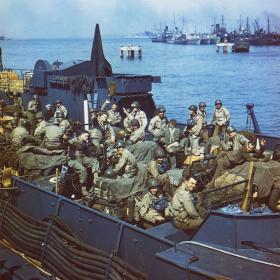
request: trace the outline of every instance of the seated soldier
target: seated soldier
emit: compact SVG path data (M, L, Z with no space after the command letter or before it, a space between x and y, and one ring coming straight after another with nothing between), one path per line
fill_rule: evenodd
M59 125L63 130L65 133L66 129L69 129L70 128L70 124L68 120L64 118L66 117L65 116L63 112L61 111L57 111L55 115L55 119L57 119L59 123Z
M31 127L31 125L29 121L25 119L24 119L20 121L18 126L13 129L11 133L10 138L12 146L16 148L20 148L21 147L27 143L31 142L32 144L35 140L35 138L31 135L30 135L29 131Z
M162 136L160 139L160 141L163 145L168 155L169 162L170 166L170 170L176 168L176 152L182 149L182 148L185 144L182 131L178 128L176 128L176 120L172 119L168 124L167 127L163 128L162 132Z
M147 169L149 178L153 178L157 180L160 184L163 193L168 197L172 197L173 193L170 189L170 179L166 172L169 170L169 164L168 164L165 152L160 148L158 148L154 153L154 158L149 164Z
M132 119L131 122L131 129L132 131L129 138L132 142L134 144L139 142L143 142L145 139L145 132L141 126L140 128L140 124L138 120L136 119Z
M129 116L129 115L132 111L133 110L129 107L125 109L123 107L123 109L127 114L128 115L124 118L123 122L123 126L125 131L128 135L132 132L131 127L131 120Z
M220 176L224 173L223 172L237 165L242 164L246 161L248 162L251 161L262 161L267 159L263 158L262 153L264 150L257 152L256 149L256 143L252 141L248 141L246 145L238 150L226 152L221 153L217 158L216 163L216 168L215 173L211 181L207 184L206 188L211 188L215 187L215 180Z
M81 186L81 191L84 196L88 195L86 186L87 180L87 167L91 168L91 170L93 177L93 184L96 178L99 171L99 163L97 159L91 156L90 143L90 136L88 131L85 130L80 133L79 137L69 140L68 143L70 146L69 158L68 165L78 171L79 175L79 179Z
M116 144L116 149L117 149L116 153L113 157L113 163L116 159L117 161L113 167L113 171L117 174L119 178L132 178L136 175L138 170L135 158L126 148L125 150L125 144L123 140L118 140Z
M183 230L192 231L198 228L203 221L197 211L193 202L193 198L192 193L195 189L197 181L191 176L190 171L187 169L183 171L183 172L179 188L175 192L173 198L169 207L169 215L173 218L173 222L176 227Z
M137 205L137 209L139 213L140 218L144 221L144 227L147 228L160 223L165 222L164 213L162 213L166 209L160 209L163 210L162 212L156 210L154 206L156 201L157 201L162 197L160 189L160 182L155 179L151 178L147 183L148 192L144 195Z
M37 139L41 139L42 141L42 136L44 132L45 127L48 125L48 121L47 123L43 118L43 116L42 112L38 112L35 116L35 128L34 135Z
M236 131L235 127L231 126L229 127L228 127L226 131L228 133L225 135L225 139L221 140L221 146L224 151L232 151L238 150L244 146L245 144L249 142L249 140L244 136L236 132Z
M167 119L165 115L166 109L162 106L161 106L157 108L157 115L151 119L150 124L149 122L148 130L153 136L153 140L154 142L158 142L160 138L162 129L167 126Z
M62 106L62 101L60 100L56 100L55 103L56 110L54 114L54 117L57 117L57 113L60 112L62 112L64 116L65 119L69 118L68 117L68 112L65 106L63 104Z
M122 125L121 124L122 119L120 113L118 111L118 106L116 104L112 104L111 108L112 109L107 111L108 113L108 121L113 128L118 128Z

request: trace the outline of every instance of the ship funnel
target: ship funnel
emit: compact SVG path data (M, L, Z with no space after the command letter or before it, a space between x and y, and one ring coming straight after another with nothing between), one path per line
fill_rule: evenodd
M91 60L93 63L94 71L94 75L97 77L111 76L112 74L112 68L110 64L105 58L103 51L102 42L100 33L99 24L96 24L94 38L92 48L91 56Z

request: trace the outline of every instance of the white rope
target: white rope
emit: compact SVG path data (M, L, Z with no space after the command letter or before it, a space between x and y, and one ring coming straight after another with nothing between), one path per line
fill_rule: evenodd
M188 244L195 245L207 248L213 250L229 255L243 259L250 261L267 265L275 267L280 268L280 265L255 259L254 259L240 255L233 253L220 249L219 249L215 247L198 242L194 241L185 241L180 243L181 244Z

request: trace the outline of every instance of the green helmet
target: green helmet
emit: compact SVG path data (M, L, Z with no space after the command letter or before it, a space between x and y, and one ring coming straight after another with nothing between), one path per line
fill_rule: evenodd
M195 105L191 105L187 108L190 110L194 111L196 114L197 110L197 106Z
M157 148L154 153L154 158L159 158L164 157L162 158L166 157L166 155L164 151L160 148Z
M140 127L140 124L138 120L136 119L132 119L130 123L130 126L135 126Z
M160 184L159 181L154 178L152 178L148 180L147 185L148 189L156 188L160 188Z
M236 132L236 128L233 126L229 126L227 129L227 133L229 133Z
M134 108L140 108L141 107L139 102L138 101L134 101L133 103L132 101L131 107Z
M113 179L117 178L117 174L116 173L113 169L112 167L109 167L104 173L103 177Z
M64 117L65 117L63 112L59 111L57 112L56 112L55 116L56 118L60 118L64 119Z
M43 119L43 115L42 112L39 112L35 114L35 118L36 120L41 119Z
M125 146L125 142L122 140L118 140L116 143L116 148L126 147Z
M164 106L161 106L157 107L157 112L160 113L165 113L166 111L165 107Z

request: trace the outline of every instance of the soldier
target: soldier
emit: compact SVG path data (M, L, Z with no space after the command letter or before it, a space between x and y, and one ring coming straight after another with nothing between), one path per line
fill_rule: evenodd
M213 136L216 136L221 134L223 135L226 131L227 126L229 125L230 119L230 114L226 107L222 106L222 102L219 99L215 101L215 107L212 118L212 122L211 122L215 127L214 131Z
M28 130L30 129L30 124L28 120L24 119L19 122L18 126L13 129L10 136L11 142L13 147L18 148L19 148L25 145L26 143L35 141L35 138L31 135L30 134Z
M55 115L59 112L62 112L64 114L64 118L67 119L68 117L68 112L65 106L63 104L62 106L62 101L60 100L56 100L55 103L56 110L54 114L55 118L57 116Z
M188 231L193 231L199 227L203 220L199 215L197 211L193 202L193 198L192 194L195 189L197 181L191 176L189 170L185 169L183 172L179 188L176 190L171 202L169 209L169 213L173 218L174 225L178 228Z
M128 115L124 118L123 122L123 126L125 130L126 133L129 134L132 132L131 127L131 119L129 118L129 114L131 114L132 110L130 107L123 110L126 112L127 112Z
M232 126L231 126L227 128L227 133L225 136L225 140L223 140L221 141L221 145L224 151L234 151L238 150L248 143L249 141L246 137L236 132L236 128Z
M46 107L46 110L44 114L44 120L48 122L50 119L54 117L54 113L52 109L51 104L48 104L44 107Z
M99 112L97 108L91 108L90 111L90 118L92 123L92 127L96 127L98 126L98 122Z
M65 137L63 129L59 126L59 123L57 119L54 119L52 123L50 125L46 126L42 133L42 135L44 135L42 146L43 147L49 150L58 150L63 149L63 138Z
M155 179L150 179L147 183L148 191L142 198L137 205L137 210L138 208L140 218L145 222L147 222L148 223L143 226L147 228L160 223L164 222L165 220L162 213L153 208L155 202L158 201L161 196L160 187L160 183Z
M38 112L35 116L36 126L34 133L34 136L39 139L42 139L42 135L44 134L44 131L46 127L49 124L43 119L43 115L42 112Z
M116 144L116 147L117 151L115 156L118 160L116 164L114 166L113 171L121 178L132 178L136 175L138 170L135 157L128 151L125 147L124 141L120 140L118 140Z
M197 113L203 120L203 124L202 129L200 135L201 140L206 144L209 139L209 138L207 126L207 113L205 109L206 107L206 103L204 102L200 102L199 104L199 108L197 112Z
M34 129L35 125L35 115L39 112L41 112L41 104L40 102L37 94L34 94L32 98L28 103L27 108L27 117L33 129Z
M203 117L202 119L201 115L197 114L197 106L195 105L190 105L189 107L189 111L190 119L188 119L186 128L185 129L185 134L186 132L190 141L190 145L192 154L196 155L200 155L200 151L199 146L200 135L203 125Z
M15 108L15 112L17 112L21 115L24 111L24 109L22 101L21 94L18 92L13 92L13 93L12 97Z
M130 114L124 109L124 113L131 119L129 120L136 119L139 121L141 128L145 131L147 124L147 117L145 112L140 110L140 103L138 101L134 101L131 105L132 111Z
M110 125L114 128L114 127L118 128L122 125L121 124L122 119L120 113L118 111L118 106L116 104L112 104L111 109L112 110L108 110L108 121Z
M58 121L60 123L59 125L63 130L65 133L66 129L68 129L70 128L70 124L68 120L66 119L65 118L64 113L61 111L57 111L55 115L55 117Z
M95 180L99 171L99 164L98 160L91 155L90 146L90 136L88 131L84 130L85 131L81 131L80 136L76 138L69 140L68 142L70 146L70 155L69 153L70 160L68 161L68 165L78 171L79 175L79 179L81 186L81 191L84 196L88 195L86 186L87 180L87 167L91 168L91 171L93 175L93 181L95 184Z
M170 179L167 173L166 173L169 169L169 165L166 156L165 152L160 148L159 148L155 150L154 155L154 159L149 163L147 171L148 171L148 176L157 180L160 184L162 190L164 194L168 197L172 197L173 193L170 189Z
M140 142L143 142L145 139L145 133L143 129L140 125L139 121L136 119L132 119L130 123L131 127L131 131L132 131L129 137L129 138L133 144Z
M220 154L217 158L216 167L215 173L211 181L207 184L206 188L211 188L215 187L215 180L220 176L224 173L223 172L237 165L242 164L246 161L260 161L264 160L261 157L260 153L255 153L256 146L255 142L251 141L248 141L245 146L244 146L238 150L225 152Z
M165 115L166 110L165 107L161 106L157 108L157 115L151 119L150 123L148 127L148 131L152 134L154 138L153 139L154 142L158 142L160 138L162 130L162 129L166 127L167 123L167 119Z
M172 119L171 119L168 124L162 131L162 136L160 139L161 144L163 145L168 155L169 162L170 166L170 170L176 168L176 152L177 152L182 149L186 143L185 139L183 139L183 135L182 131L178 128L176 128L176 120Z

